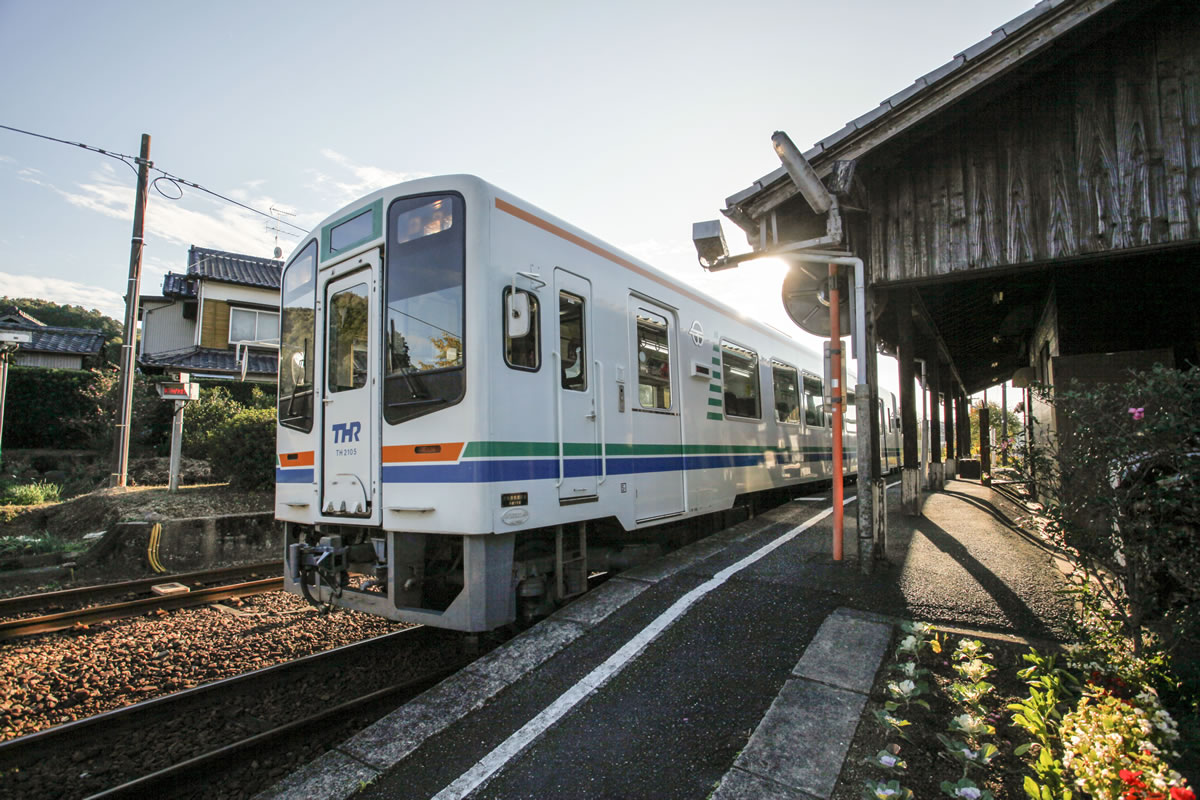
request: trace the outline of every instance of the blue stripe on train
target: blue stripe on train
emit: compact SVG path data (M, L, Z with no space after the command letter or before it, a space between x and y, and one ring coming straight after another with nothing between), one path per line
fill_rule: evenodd
M422 464L386 465L382 468L383 483L478 483L558 479L558 459L519 459L514 460L469 460L454 464ZM765 462L761 454L651 457L614 457L607 460L607 475L621 475L688 470L747 467L760 466ZM600 458L569 458L564 460L565 478L597 476L601 474ZM832 456L828 453L797 454L802 461L830 461Z
M276 483L312 483L315 479L315 472L313 468L295 468L285 469L276 467Z

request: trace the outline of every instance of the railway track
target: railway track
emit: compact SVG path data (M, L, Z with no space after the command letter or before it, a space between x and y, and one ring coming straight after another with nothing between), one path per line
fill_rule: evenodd
M216 775L240 792L257 782L262 789L274 782L271 771L251 767L285 754L280 741L303 735L304 747L294 747L298 761L276 767L275 774L292 768L352 731L341 724L353 718L371 720L418 694L466 664L455 637L426 628L411 628L100 714L0 744L0 794L31 797L141 797L151 793L164 797L187 796L192 788L211 785Z
M0 621L0 641L94 624L98 622L138 616L156 610L171 610L218 602L229 599L283 589L283 577L268 578L190 590L184 593L155 596L113 604L93 606L30 617ZM153 586L168 583L186 583L242 577L278 568L278 564L271 564L199 572L99 586L11 598L0 601L0 617L43 608L75 603L86 603L95 599L146 591Z
M80 587L0 599L0 618L41 609L94 602L102 599L149 591L153 586L170 582L189 584L219 582L248 578L263 574L277 574L283 570L280 561L269 561L250 565L218 568L114 583Z

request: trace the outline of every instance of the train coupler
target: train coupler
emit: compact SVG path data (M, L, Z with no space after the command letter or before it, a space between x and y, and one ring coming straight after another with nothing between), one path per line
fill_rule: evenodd
M291 578L300 584L302 593L306 600L326 613L333 608L333 600L341 595L343 585L348 581L349 549L339 535L322 536L316 545L293 543L288 547L288 567ZM327 602L322 602L319 596L314 597L310 589L311 585L326 585L331 593Z

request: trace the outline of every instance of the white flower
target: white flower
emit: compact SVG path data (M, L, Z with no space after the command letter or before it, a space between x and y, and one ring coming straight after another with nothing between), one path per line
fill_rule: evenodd
M981 795L981 790L974 787L961 787L956 792L956 796L966 798L969 800L977 800Z
M898 761L897 757L890 755L884 755L880 756L879 760L882 765L886 767L894 767Z

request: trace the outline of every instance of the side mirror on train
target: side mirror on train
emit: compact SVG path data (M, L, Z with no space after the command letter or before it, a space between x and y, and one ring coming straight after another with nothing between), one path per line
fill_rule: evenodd
M530 312L529 295L523 291L518 291L507 294L505 306L506 326L506 336L511 339L518 339L527 336L530 332Z

